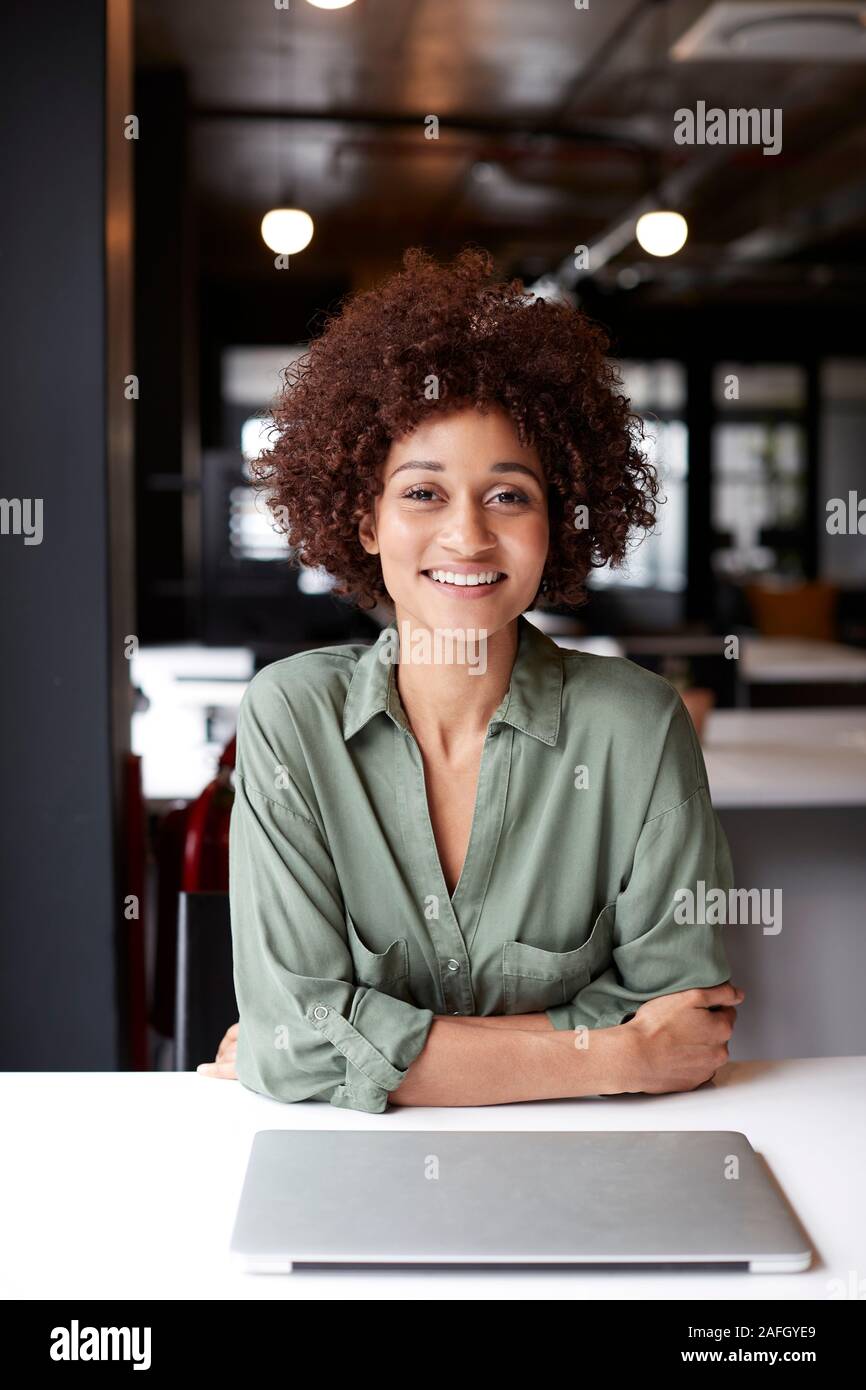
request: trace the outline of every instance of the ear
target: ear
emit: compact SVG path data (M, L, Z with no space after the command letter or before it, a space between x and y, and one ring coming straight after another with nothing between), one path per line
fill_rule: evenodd
M358 533L361 544L366 552L370 554L378 554L379 550L374 519L372 513L365 513L359 521Z

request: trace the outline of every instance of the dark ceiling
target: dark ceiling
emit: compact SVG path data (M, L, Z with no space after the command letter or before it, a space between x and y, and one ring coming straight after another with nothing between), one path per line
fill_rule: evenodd
M187 79L189 154L204 272L217 278L255 278L271 269L258 229L264 210L287 201L307 208L317 224L314 240L293 265L310 278L341 273L362 284L398 262L403 247L418 243L444 255L470 240L491 248L501 269L534 278L565 263L575 245L587 244L597 287L623 287L623 268L638 268L641 295L666 303L699 292L703 299L814 296L866 300L866 62L761 59L674 61L669 49L711 6L698 0L592 0L587 10L561 0L362 0L341 11L321 11L300 0L285 11L264 0L136 0L137 65L142 69L182 69ZM682 147L674 142L674 111L700 101L710 106L780 108L783 113L783 152L768 157L755 147ZM670 262L649 259L632 238L639 203L659 187L689 217L690 240ZM425 139L425 116L439 117L439 140Z

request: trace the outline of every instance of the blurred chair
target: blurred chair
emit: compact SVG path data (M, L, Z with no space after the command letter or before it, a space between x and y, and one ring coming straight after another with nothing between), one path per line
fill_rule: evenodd
M746 584L745 590L755 624L763 636L788 636L830 641L837 640L836 613L839 594L838 586L821 581L813 581L786 585L774 585L766 582Z
M216 775L194 802L174 809L162 817L155 835L157 894L156 954L151 1024L164 1038L173 1036L176 990L177 904L179 892L228 892L229 831L234 792L231 779L235 761L235 741L232 737L220 757Z
M213 1060L218 1046L226 1030L239 1017L234 987L229 895L224 892L181 892L178 899L176 988L174 1030L174 1071L193 1071L200 1062Z
M234 795L231 778L236 756L236 740L233 736L221 754L216 775L188 810L183 857L183 890L189 892L228 890L229 828Z

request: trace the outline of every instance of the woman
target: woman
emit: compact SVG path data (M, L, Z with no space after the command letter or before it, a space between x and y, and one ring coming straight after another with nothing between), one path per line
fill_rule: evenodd
M598 326L570 306L531 299L519 282L493 283L487 253L469 248L444 268L416 248L383 286L350 299L287 377L274 413L275 443L257 465L257 479L302 562L327 569L340 593L364 605L383 603L393 617L375 644L328 647L279 660L254 676L240 707L230 849L230 896L239 1022L206 1070L283 1101L315 1100L374 1113L396 1105L474 1105L587 1094L693 1090L723 1065L741 993L732 986L718 925L687 919L688 892L733 886L729 849L711 803L700 746L679 695L668 682L630 662L561 650L523 616L538 603L580 605L592 566L623 563L630 534L652 527L658 487Z

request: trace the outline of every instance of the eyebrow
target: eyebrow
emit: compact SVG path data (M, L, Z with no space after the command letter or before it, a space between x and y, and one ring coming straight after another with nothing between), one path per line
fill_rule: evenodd
M537 482L540 482L539 476L532 468L525 464L517 461L504 460L491 464L490 471L496 473L511 473L515 472L527 475ZM413 469L418 469L441 472L446 471L446 467L442 462L434 460L408 460L395 468L389 476L389 480L401 471Z

